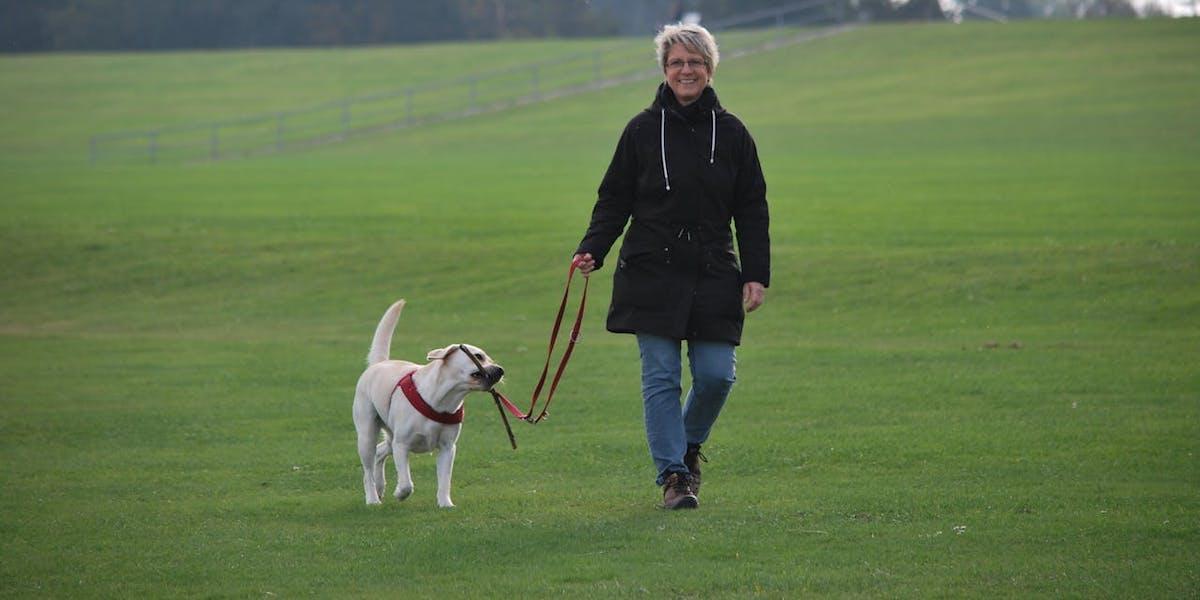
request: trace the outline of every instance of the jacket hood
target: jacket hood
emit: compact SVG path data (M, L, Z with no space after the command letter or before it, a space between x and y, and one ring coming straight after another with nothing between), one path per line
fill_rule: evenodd
M697 100L686 106L680 104L673 91L666 82L662 82L659 86L653 102L646 110L650 112L659 112L664 108L691 122L707 118L713 113L719 115L726 112L721 105L714 89L710 86L706 86Z

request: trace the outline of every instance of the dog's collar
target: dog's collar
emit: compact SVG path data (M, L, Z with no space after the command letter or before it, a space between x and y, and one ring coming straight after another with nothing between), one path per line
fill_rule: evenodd
M400 379L397 386L403 393L413 407L425 417L436 422L444 424L458 424L463 422L465 415L465 406L461 406L455 413L445 413L436 411L420 395L413 380L413 373L409 373Z

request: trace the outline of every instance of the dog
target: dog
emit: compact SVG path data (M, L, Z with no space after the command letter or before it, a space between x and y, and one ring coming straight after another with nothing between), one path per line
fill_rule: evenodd
M394 495L398 500L406 500L414 492L409 466L409 453L437 452L438 506L445 508L454 507L450 493L457 440L461 431L462 408L467 394L474 391L490 391L501 379L505 371L480 348L466 344L456 344L429 351L424 365L406 361L389 359L391 340L405 302L400 299L387 309L377 326L367 359L368 366L357 382L353 407L353 414L363 474L363 488L367 506L381 504L386 484L384 472L387 456L393 456L397 477ZM379 443L380 431L385 439ZM411 398L415 390L417 400Z

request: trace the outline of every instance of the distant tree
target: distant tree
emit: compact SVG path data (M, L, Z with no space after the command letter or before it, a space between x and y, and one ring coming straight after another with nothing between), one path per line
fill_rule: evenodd
M49 0L41 2L33 2L29 0L0 0L0 51L9 52L25 52L48 49L53 43L53 34L45 17L48 10L59 8L63 4L63 0Z
M898 20L944 20L945 16L938 0L910 0L894 7L894 17Z
M1135 16L1139 13L1130 0L1028 0L1035 15L1042 17L1077 18L1122 17L1130 17Z
M975 0L973 4L1002 14L1009 18L1028 18L1036 16L1036 10L1029 0Z
M1140 16L1144 18L1149 18L1170 17L1171 13L1163 6L1156 2L1148 2L1141 7Z
M429 2L425 0L372 0L368 9L373 27L378 27L369 40L374 43L387 42L393 43L402 42L428 41L446 39L462 39L463 19L452 2Z
M461 35L467 39L502 37L505 28L503 24L504 18L503 11L498 5L496 0L455 0L454 4L456 11L460 17L462 26Z
M73 50L155 50L185 48L220 48L404 43L451 39L490 39L516 37L557 37L610 35L618 32L645 34L687 12L699 12L706 22L788 4L787 0L407 0L0 0L0 51ZM881 19L939 18L938 0L911 0L899 6L888 0L831 0ZM1109 15L1119 13L1129 0L1061 0L1092 3L1096 10ZM1025 2L1034 0L981 0L988 2Z
M1126 18L1137 17L1137 9L1127 0L1098 0L1090 4L1084 14L1085 17L1115 17Z
M778 0L697 0L693 2L683 2L686 10L694 10L701 13L704 19L709 21L734 17L760 10L774 8L790 4L795 4L798 0L794 0L790 2Z
M945 16L937 0L909 0L898 2L891 0L849 0L847 13L857 15L863 19L881 21L910 20L943 20Z

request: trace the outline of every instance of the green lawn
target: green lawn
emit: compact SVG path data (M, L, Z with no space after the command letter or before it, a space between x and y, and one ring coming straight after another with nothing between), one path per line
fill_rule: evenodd
M661 512L642 430L634 340L603 332L610 270L595 276L585 331L547 423L515 429L521 448L513 453L488 397L473 397L459 448L452 511L436 508L433 457L415 457L413 498L364 507L349 405L375 323L393 299L408 299L392 355L411 359L452 341L477 343L506 367L508 396L529 398L564 277L620 129L653 96L651 80L535 106L304 151L219 163L87 166L87 138L94 133L279 110L464 73L625 41L523 42L331 50L2 57L0 65L0 490L0 595L18 597L359 597L379 593L412 597L748 597L1191 597L1200 582L1200 163L1200 22L1193 20L874 26L722 64L715 83L723 101L756 135L770 189L775 273L765 307L748 319L737 385L709 445L701 510Z

